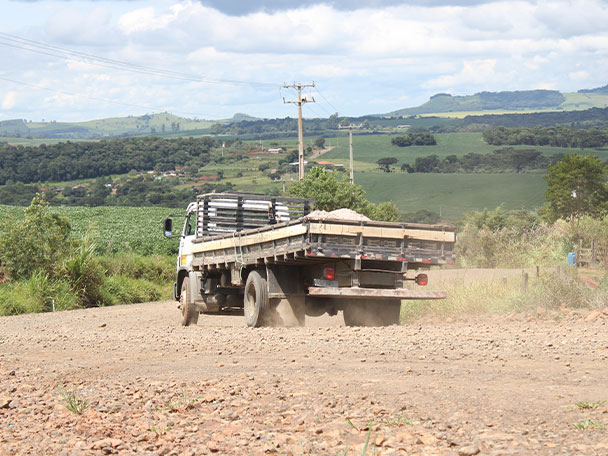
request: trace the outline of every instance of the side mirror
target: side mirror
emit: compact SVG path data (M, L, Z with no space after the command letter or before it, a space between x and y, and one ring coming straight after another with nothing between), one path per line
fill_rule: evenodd
M170 218L168 218L164 220L164 236L168 238L170 238L173 236L172 231L172 219Z

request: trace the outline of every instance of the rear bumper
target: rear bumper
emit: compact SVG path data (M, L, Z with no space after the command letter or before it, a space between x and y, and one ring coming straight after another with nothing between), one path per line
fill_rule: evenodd
M356 287L348 288L316 287L308 287L308 296L335 298L364 299L368 298L379 299L421 299L425 300L434 299L443 299L447 297L446 291L424 291L405 289L382 289L360 288Z

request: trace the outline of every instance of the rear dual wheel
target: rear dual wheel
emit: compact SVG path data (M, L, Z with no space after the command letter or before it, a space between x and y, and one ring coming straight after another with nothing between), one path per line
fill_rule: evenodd
M304 326L305 322L305 300L304 296L293 295L282 298L277 298L269 299L268 292L268 285L265 271L253 270L249 275L245 284L244 297L244 314L247 326L251 327L274 326Z
M244 295L244 314L247 326L252 327L258 327L266 325L269 315L269 302L266 277L264 273L254 270L249 273L245 286Z

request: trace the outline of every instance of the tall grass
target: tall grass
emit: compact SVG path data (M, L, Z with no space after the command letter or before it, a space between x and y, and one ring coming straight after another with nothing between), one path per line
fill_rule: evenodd
M403 301L401 312L401 322L408 323L426 316L450 317L463 315L504 314L530 311L534 312L539 308L550 310L559 310L565 308L578 309L582 308L589 309L603 307L608 300L608 279L604 279L596 289L591 289L577 279L576 271L557 274L552 271L538 278L530 277L527 290L522 288L522 277L511 277L506 279L481 281L469 284L456 283L444 286L448 297L442 300Z
M26 279L16 282L7 282L0 285L0 315L48 312L53 310L53 302L56 311L69 310L93 306L105 306L170 299L172 295L171 285L174 275L174 257L155 255L147 257L138 254L98 257L88 255L93 250L83 247L84 250L77 250L76 254L67 258L62 265L65 277L55 278L41 272L36 272Z

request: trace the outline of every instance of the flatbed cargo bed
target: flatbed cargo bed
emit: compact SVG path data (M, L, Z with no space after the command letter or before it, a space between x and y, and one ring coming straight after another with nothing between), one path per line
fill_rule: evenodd
M247 266L257 264L261 261L268 262L283 262L287 263L322 260L329 258L342 258L384 261L405 261L409 268L436 265L453 264L453 246L455 239L454 227L440 225L426 225L388 222L317 219L305 216L299 219L279 224L222 235L196 238L193 242L192 252L195 256L193 266L205 269L210 268L226 267L230 264L237 263Z

